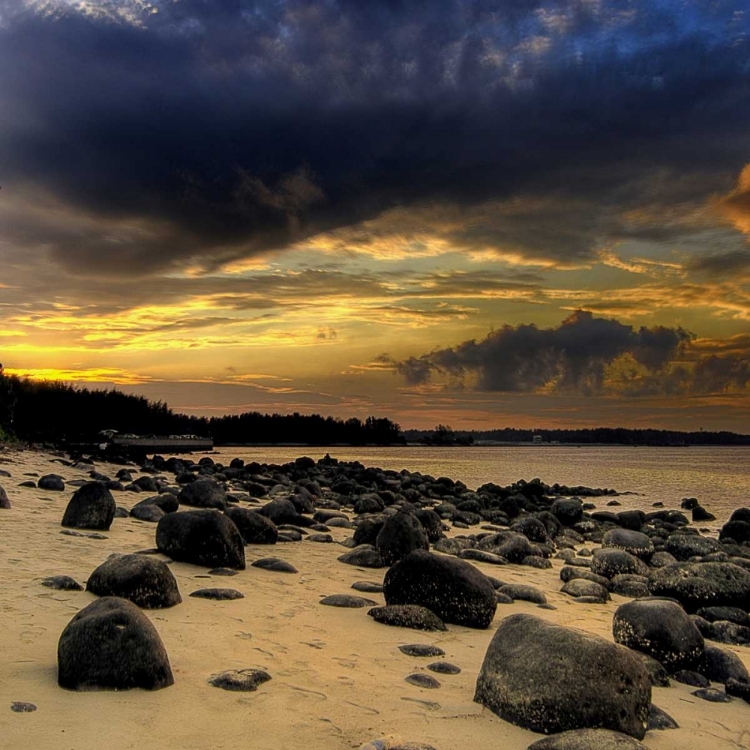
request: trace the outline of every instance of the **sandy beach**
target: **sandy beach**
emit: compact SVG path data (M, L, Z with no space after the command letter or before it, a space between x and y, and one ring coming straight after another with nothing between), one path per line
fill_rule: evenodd
M334 543L293 542L245 547L248 567L232 577L210 576L208 569L180 562L169 562L184 601L175 607L145 612L163 640L174 674L174 686L161 690L74 692L58 687L56 653L59 636L73 615L97 598L92 593L50 590L40 583L47 576L68 575L84 585L91 572L113 553L130 553L154 547L155 523L118 517L101 538L63 534L60 521L75 486L58 493L18 484L54 472L68 481L89 479L88 468L65 466L50 451L7 451L0 453L0 468L11 475L0 477L12 507L0 511L0 561L5 576L0 591L0 665L0 733L3 747L71 750L145 748L303 748L345 750L388 735L445 750L522 750L543 736L505 722L473 700L475 684L489 642L504 616L521 612L612 639L612 616L625 598L614 594L607 604L580 604L560 591L563 560L553 559L551 570L474 563L480 570L510 583L529 583L543 590L554 609L543 609L525 600L500 606L488 631L449 625L447 632L423 632L378 624L362 610L321 606L322 596L356 593L350 588L355 581L381 582L386 569L361 569L336 561L347 550L338 544L352 535L352 529L331 528ZM750 747L750 705L737 697L728 703L709 703L690 694L695 688L673 681L670 688L653 688L653 703L675 719L680 728L647 733L643 743L654 750L735 750ZM425 670L431 660L404 655L397 647L410 643L435 644L445 651L444 659L461 668L460 675L437 675L440 689L424 689L405 682L408 675ZM221 671L244 668L264 669L273 678L251 693L228 692L209 685L208 678ZM190 598L190 592L210 586L236 588L246 596L241 600L219 601ZM299 572L292 575L250 567L251 561L273 555L291 563ZM130 509L145 493L114 492L117 505ZM750 648L720 644L735 653L750 669ZM16 713L9 708L14 701L34 703L37 711ZM120 466L96 463L95 470L113 477ZM363 594L383 605L383 594ZM448 534L472 533L453 528Z

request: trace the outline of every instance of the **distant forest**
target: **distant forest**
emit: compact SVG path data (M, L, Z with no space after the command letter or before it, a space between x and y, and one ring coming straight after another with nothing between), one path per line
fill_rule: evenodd
M386 418L367 417L364 421L354 417L346 420L318 415L246 413L215 418L197 417L175 413L162 401L153 402L141 396L129 395L115 389L93 389L52 381L38 381L0 374L0 439L15 438L27 442L78 443L97 442L100 430L115 430L121 434L152 435L193 435L213 438L215 444L301 443L315 445L347 444L352 445L376 444L381 445L404 443L400 426Z
M444 425L438 425L432 430L401 430L400 426L389 419L372 417L343 419L318 415L248 413L209 418L189 416L173 412L166 403L124 393L115 389L93 389L52 381L38 381L6 375L0 370L0 440L15 439L27 442L59 444L97 442L100 431L111 429L120 433L145 436L190 435L213 438L215 445L241 444L376 445L396 445L410 443L438 446L467 446L490 442L532 442L537 435L546 443L588 444L603 443L627 445L750 445L750 436L728 432L686 432L650 429L600 428L531 430L508 428L485 431L455 431Z

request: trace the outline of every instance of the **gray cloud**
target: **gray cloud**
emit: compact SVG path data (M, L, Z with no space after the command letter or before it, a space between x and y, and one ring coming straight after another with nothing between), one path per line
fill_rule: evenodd
M574 391L588 396L603 393L606 368L623 355L629 355L641 366L651 373L659 373L691 339L691 334L680 328L668 328L660 326L635 328L617 321L594 317L591 313L579 311L572 314L557 327L542 329L534 325L504 326L480 341L471 340L415 358L393 363L396 370L413 386L429 381L435 372L458 378L475 377L478 390L505 392L536 392L541 390Z
M0 4L0 172L4 196L25 185L30 201L52 193L66 212L92 220L71 233L62 216L11 238L15 247L43 246L58 263L80 275L146 275L194 261L209 266L285 247L303 238L370 219L395 206L444 205L470 208L517 197L546 199L541 207L455 229L450 238L461 247L512 245L531 257L553 258L568 265L591 260L600 241L629 235L616 216L624 209L695 202L729 187L748 153L748 21L743 0L682 4L605 0L601 3L473 0L338 2L223 0L215 2L87 3L75 7L52 0L42 5Z

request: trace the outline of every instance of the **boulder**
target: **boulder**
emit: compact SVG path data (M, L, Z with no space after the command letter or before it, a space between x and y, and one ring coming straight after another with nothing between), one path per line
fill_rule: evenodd
M415 605L389 605L371 608L367 613L377 622L388 625L428 631L444 631L448 629L438 616L427 608Z
M666 551L673 555L679 561L686 561L693 557L702 557L716 552L721 551L721 546L716 540L696 535L679 534L675 533L670 535L667 540L665 547Z
M701 669L702 674L711 681L726 684L729 679L734 679L740 682L750 683L750 674L739 657L733 652L706 643L705 650L705 659Z
M271 520L276 526L287 524L310 527L314 520L300 514L293 503L289 500L280 498L271 501L259 508L257 512Z
M594 635L548 623L539 618L524 614L516 614L505 618L498 628L487 650L476 685L475 700L510 722L533 731L551 733L584 728L602 728L615 730L642 739L648 723L651 686L648 673L638 657L627 649Z
M646 514L640 510L630 510L617 513L617 522L624 530L639 531L646 522Z
M639 599L620 605L616 611L613 620L613 635L616 642L647 654L658 660L671 673L685 669L690 670L695 668L700 664L704 654L704 639L697 627L683 609L675 602L663 599Z
M623 550L636 557L647 562L654 553L654 546L651 540L647 535L637 531L621 528L619 529L612 529L605 534L602 540L602 546L605 548L613 548Z
M527 557L533 554L534 550L528 538L523 534L512 531L503 531L483 537L478 543L477 548L487 551L504 558L509 562L519 564Z
M422 525L425 532L430 543L435 543L444 536L441 517L433 510L428 508L419 508L413 513Z
M10 501L5 490L0 486L0 508L5 509L10 509L11 505Z
M384 593L387 605L418 605L430 609L445 622L477 628L487 628L493 619L497 604L494 588L488 578L471 564L459 559L441 556L422 550L417 550L395 563L386 574L384 581Z
M618 574L629 574L648 575L650 569L643 561L622 549L603 548L595 550L592 558L591 571L596 574L611 579Z
M39 488L51 491L65 491L65 484L63 478L55 474L49 474L43 476L38 480L37 485Z
M603 586L596 582L580 578L574 578L565 583L561 589L561 591L575 598L586 597L594 597L603 603L610 600L610 596L608 590Z
M245 566L244 546L242 538L236 526L227 516L214 510L198 510L167 514L159 520L156 531L156 542L158 550L175 560L210 567L225 567L243 570Z
M178 497L179 503L182 505L199 508L224 510L227 506L227 499L225 490L214 481L207 479L201 479L184 485Z
M74 493L65 510L61 525L68 528L80 528L98 530L108 530L112 523L116 510L116 504L113 496L106 486L98 482L88 482L82 486Z
M273 521L255 511L230 505L225 511L225 515L237 526L245 544L276 544L278 537L278 530Z
M572 526L582 519L583 511L583 505L581 500L576 498L564 499L566 498L558 498L553 503L551 507L551 512L560 523L564 526Z
M166 650L155 628L139 608L128 600L117 597L106 597L95 601L76 614L62 632L58 645L58 682L61 687L74 690L110 689L115 690L138 688L153 690L170 686L174 682Z
M138 554L113 555L92 572L86 586L86 590L100 597L113 596L128 599L141 608L152 609L172 607L182 601L175 577L165 563L152 557Z
M682 562L670 565L652 572L649 578L649 589L653 595L676 599L689 613L693 613L702 607L719 606L738 607L746 611L750 608L750 572L732 563L717 562L695 563Z
M750 540L750 521L742 520L731 520L722 526L719 535L719 540L728 539L732 539L738 543L742 543Z
M414 515L404 512L400 512L387 519L377 536L375 545L385 563L391 565L415 550L429 550L429 543L424 529L419 521Z
M527 750L648 750L647 746L632 737L621 733L605 729L582 729L578 730L570 730L535 742L528 746Z

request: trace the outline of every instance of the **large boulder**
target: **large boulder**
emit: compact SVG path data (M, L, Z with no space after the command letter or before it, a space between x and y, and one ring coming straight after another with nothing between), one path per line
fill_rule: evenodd
M750 674L741 659L733 652L706 643L705 650L705 659L700 671L707 678L711 681L726 684L730 678L745 683L750 683Z
M96 530L109 530L115 516L116 506L115 499L105 485L99 482L89 482L80 487L73 495L65 510L61 525L68 528L82 528Z
M255 511L230 505L224 512L238 528L245 544L276 544L278 537L278 531L274 523L268 518Z
M95 601L76 614L62 632L58 645L58 682L61 687L74 690L112 689L117 690L140 688L152 690L170 686L174 682L166 650L154 626L135 604L119 597L106 597Z
M621 549L638 558L643 560L648 561L654 552L654 545L648 536L638 531L620 528L608 531L604 536L602 540L602 547L609 548Z
M145 609L152 609L172 607L182 601L176 580L168 566L163 562L152 557L139 554L127 554L125 555L113 555L92 572L86 586L87 591L99 596L115 596L124 598Z
M234 523L225 515L214 510L196 510L191 511L167 514L158 521L156 532L156 542L158 550L175 560L210 567L226 567L245 570L245 560L243 539Z
M497 604L494 589L489 579L471 564L459 559L441 556L422 550L418 550L411 553L392 566L386 574L384 581L384 593L387 605L418 605L431 610L445 622L477 628L487 628L493 619Z
M613 635L616 642L647 654L658 660L671 673L684 669L693 670L699 666L704 656L704 638L687 613L675 602L663 599L641 599L625 603L618 607L613 618Z
M5 490L0 486L0 508L7 509L11 509L11 504L9 499Z
M199 508L224 510L227 506L227 499L225 490L214 481L207 479L200 479L183 486L178 497L179 503L182 505Z
M314 522L314 520L300 514L295 506L290 500L278 498L273 500L259 508L257 512L271 520L277 526L286 524L290 524L300 526L311 526Z
M689 613L693 613L702 607L719 606L738 607L746 611L750 610L750 572L732 563L718 562L694 563L683 562L666 566L652 572L649 577L649 589L653 595L676 599Z
M727 539L731 539L739 543L750 541L750 521L736 519L729 521L722 526L719 535L719 540Z
M391 565L416 550L429 550L429 543L424 529L419 521L414 515L404 512L400 512L386 520L377 536L375 545L385 563Z
M538 617L517 613L505 618L498 628L487 650L476 685L475 700L508 721L533 731L551 733L583 728L603 728L621 732L642 740L648 724L651 685L648 673L639 658L630 650L594 635L548 623Z
M477 547L481 550L487 551L504 558L509 562L518 564L522 563L525 558L533 554L534 550L528 538L523 534L510 530L488 535L479 540Z
M572 526L582 519L583 511L583 504L581 500L577 498L558 498L553 503L551 507L551 512L560 523L564 526Z

